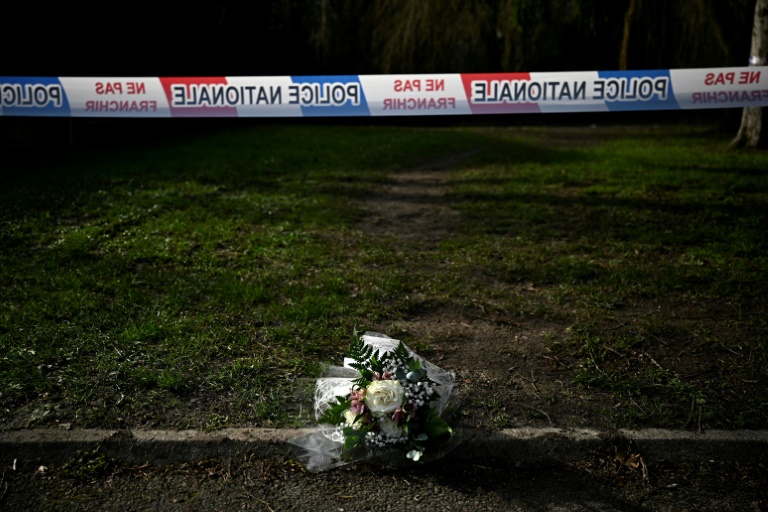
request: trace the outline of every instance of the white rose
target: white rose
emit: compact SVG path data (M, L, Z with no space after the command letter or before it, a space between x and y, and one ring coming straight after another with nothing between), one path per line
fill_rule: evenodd
M403 433L402 428L397 425L397 422L388 417L383 417L379 419L379 426L384 434L390 437L397 438L402 437Z
M391 416L397 408L403 405L405 393L403 388L399 382L394 380L379 380L371 383L367 388L365 396L365 402L373 416L379 417L384 416Z
M345 423L344 426L352 427L354 429L359 429L361 425L359 422L355 422L355 420L358 415L350 410L348 409L344 414Z

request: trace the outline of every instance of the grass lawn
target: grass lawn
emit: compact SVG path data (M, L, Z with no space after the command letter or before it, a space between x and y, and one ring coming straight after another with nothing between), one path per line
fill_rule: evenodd
M517 322L540 321L552 325L546 356L566 361L560 370L570 385L586 394L599 391L628 406L610 418L611 426L691 424L691 419L716 427L768 428L768 314L768 153L727 151L728 136L700 127L578 128L553 135L552 129L259 125L128 147L32 156L4 165L0 190L0 429L32 426L216 428L224 426L296 425L305 419L296 406L297 382L317 375L321 362L339 363L355 329L375 328L399 336L430 357L440 357L442 345L387 329L431 310L478 311L512 333ZM376 195L393 174L453 155L462 155L445 173L446 194L439 200L459 214L460 222L433 245L377 235L364 228L366 198ZM489 414L479 424L508 426ZM480 401L476 405L490 411L494 405Z

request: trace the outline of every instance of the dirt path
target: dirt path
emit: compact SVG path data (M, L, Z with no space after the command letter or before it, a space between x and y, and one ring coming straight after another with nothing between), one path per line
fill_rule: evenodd
M460 220L459 214L447 204L444 197L447 189L447 173L466 155L455 155L419 167L394 173L389 176L389 183L383 186L379 194L367 198L360 205L369 214L360 227L363 231L374 236L392 237L399 241L422 243L424 249L433 247L458 227Z
M466 423L475 426L599 426L599 420L588 403L594 396L583 396L573 384L561 361L549 354L550 336L563 330L565 326L538 320L522 323L495 315L489 315L479 307L471 310L461 307L432 305L427 301L410 318L379 328L390 335L424 341L430 349L425 356L436 364L456 372L462 397ZM358 228L371 236L394 238L416 251L428 252L452 235L462 222L459 212L453 209L446 197L450 170L469 155L461 154L446 157L415 168L393 172L377 194L365 198L359 205L368 215ZM536 289L529 283L522 283L521 293L536 293Z

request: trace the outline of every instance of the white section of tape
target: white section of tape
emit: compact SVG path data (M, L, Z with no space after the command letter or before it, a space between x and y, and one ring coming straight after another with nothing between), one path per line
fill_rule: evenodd
M436 115L462 115L471 114L462 83L460 74L404 75L363 75L359 77L364 89L371 116Z
M72 117L170 117L167 99L158 77L61 77L60 80L66 91Z
M759 106L768 105L768 72L752 68L722 68L670 70L674 92L681 109L726 108Z

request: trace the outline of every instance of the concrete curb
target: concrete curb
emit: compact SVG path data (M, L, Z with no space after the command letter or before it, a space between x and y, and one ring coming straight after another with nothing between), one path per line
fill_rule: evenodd
M40 465L61 464L77 455L78 451L99 449L111 457L126 463L160 465L201 460L242 458L251 454L260 457L289 454L292 447L290 440L308 434L312 429L273 429L241 428L206 432L194 430L180 431L150 430L73 430L37 429L0 432L0 468L34 468ZM756 462L768 460L768 430L750 431L733 431L713 430L702 433L657 429L605 431L589 429L537 428L516 428L493 431L465 429L461 432L463 442L448 455L451 459L484 461L499 459L527 464L574 461L590 457L595 451L615 443L619 445L631 445L633 453L638 453L648 460L694 461L709 460Z

